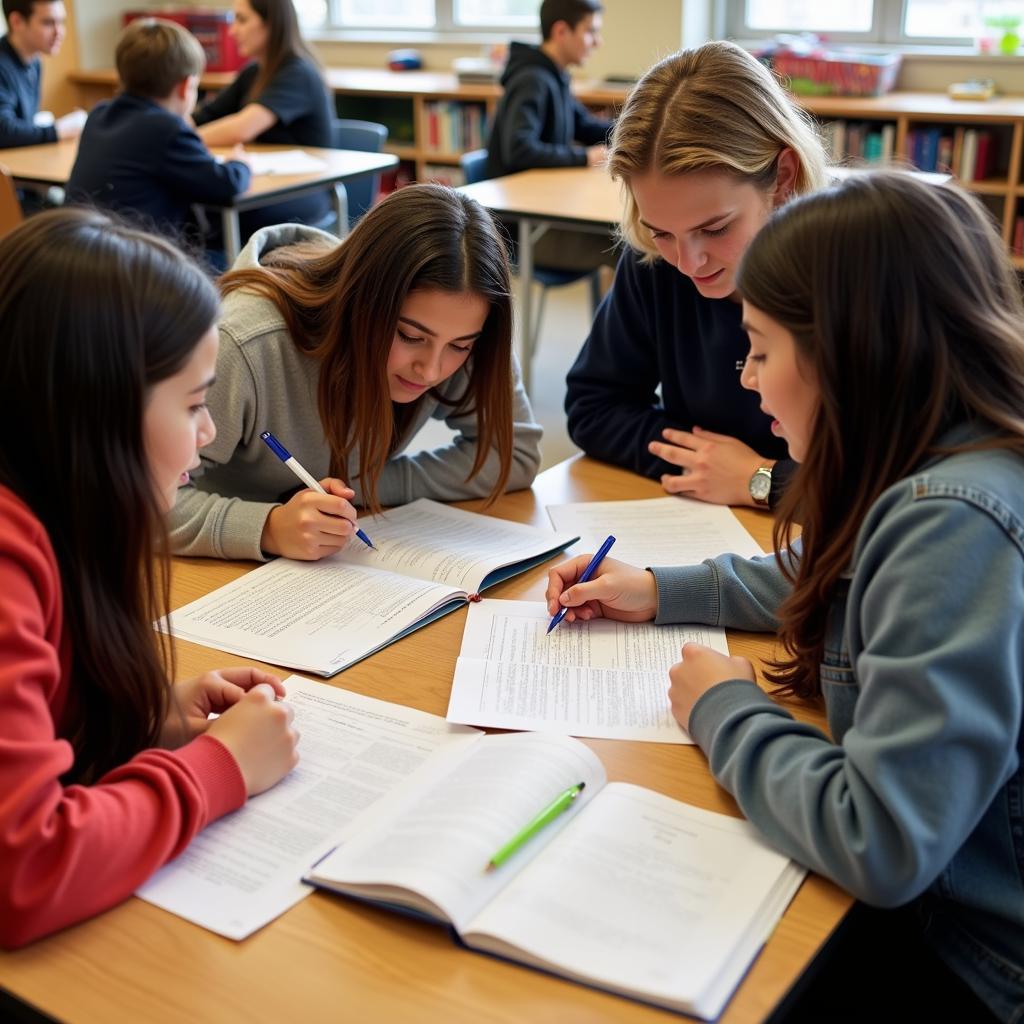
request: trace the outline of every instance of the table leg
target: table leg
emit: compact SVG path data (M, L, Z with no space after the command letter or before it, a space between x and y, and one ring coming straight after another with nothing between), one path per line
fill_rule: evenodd
M237 210L232 207L226 207L221 210L223 242L227 266L230 270L241 248L239 219Z
M520 306L519 313L521 345L521 372L524 389L529 397L531 389L533 349L532 326L532 298L533 252L532 247L533 221L527 217L521 217L519 221L519 252Z
M349 226L347 195L347 190L343 183L339 182L334 185L333 195L337 224L337 236L342 239L346 238L349 232Z

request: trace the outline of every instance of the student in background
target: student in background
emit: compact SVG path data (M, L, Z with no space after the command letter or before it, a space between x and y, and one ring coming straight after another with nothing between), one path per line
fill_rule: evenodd
M146 227L201 246L202 233L192 211L192 203L226 203L249 186L250 172L245 151L238 145L229 160L218 163L186 120L195 105L199 78L206 63L202 47L192 34L176 23L154 19L136 19L125 28L114 52L122 92L112 100L100 103L89 116L67 188L68 198L111 208Z
M204 142L210 146L232 146L237 144L256 143L327 148L332 147L333 104L317 62L303 42L292 0L233 0L234 19L230 30L241 55L250 61L229 86L195 112L194 121ZM241 214L240 221L244 237L261 226L293 221L315 225L328 222L332 210L328 193L323 192Z
M837 976L827 972L801 1020L866 1020L880 1011L891 1020L1020 1020L1024 1011L1024 809L1024 731L1024 309L1014 271L983 207L960 189L929 187L902 175L857 177L781 210L751 244L738 274L751 346L742 383L755 391L799 465L778 511L775 555L746 561L727 554L698 566L641 570L605 560L594 583L575 584L588 556L565 563L549 575L548 605L575 608L569 615L702 623L780 633L782 656L767 675L786 694L825 701L832 738L796 720L757 687L751 663L689 643L670 673L672 712L707 754L716 777L771 843L872 906L904 910L862 913L835 957ZM781 546L799 516L803 539L788 552Z
M47 124L37 124L41 85L40 54L54 55L59 49L64 38L66 15L64 3L41 0L3 0L2 8L9 32L0 39L0 149L39 144L78 137L87 117L83 110L77 109L53 122L51 115L46 115Z
M570 436L587 454L661 480L666 491L717 503L773 506L793 465L784 460L785 444L771 433L771 421L758 406L757 396L744 392L738 379L747 347L735 279L739 258L772 211L791 197L820 187L825 182L825 157L816 133L768 70L745 51L729 42L713 42L668 57L649 71L634 88L615 127L609 154L611 175L624 183L625 210L620 231L629 247L621 257L612 288L599 309L589 336L567 378L566 406Z
M207 400L219 428L217 440L202 450L202 470L180 493L170 520L175 553L230 558L265 559L272 555L314 560L337 551L353 537L356 503L373 511L425 497L444 501L497 495L531 485L539 464L540 428L535 422L512 355L512 316L507 255L492 219L478 203L442 186L412 185L397 191L367 213L343 243L315 229L285 225L257 232L222 281L226 295L216 382ZM293 473L259 440L263 431L272 432L329 493L296 489ZM457 433L452 442L436 449L402 453L430 418L443 419Z
M582 65L600 41L602 4L597 0L544 0L540 10L542 44L538 47L512 41L508 61L501 80L504 91L493 120L488 143L487 177L491 178L535 168L596 166L604 163L610 122L591 115L572 95L568 67ZM534 254L539 265L572 269L594 267L603 263L614 266L613 246L606 240L585 233L550 228L538 242Z
M69 209L39 214L0 240L0 321L5 326L0 362L0 537L0 946L12 948L93 915L125 899L160 866L177 856L202 828L277 782L296 764L296 739L279 680L255 668L224 669L172 686L173 660L152 625L168 612L169 587L165 517L180 484L215 431L203 401L216 364L218 295L202 273L168 243L117 224L98 212Z

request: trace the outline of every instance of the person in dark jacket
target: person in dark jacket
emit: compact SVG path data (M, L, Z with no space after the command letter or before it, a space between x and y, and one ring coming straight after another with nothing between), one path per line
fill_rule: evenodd
M489 138L486 174L489 179L530 169L594 166L603 165L606 157L606 142L611 123L592 114L572 95L568 67L582 65L600 42L602 5L596 0L544 0L540 12L542 40L540 47L513 42L501 81L505 91L496 111ZM538 265L586 270L602 263L615 266L612 241L580 232L550 229L536 245L535 255Z
M634 88L616 124L609 152L609 170L623 185L626 205L620 232L630 248L622 255L613 285L598 310L592 330L567 378L566 408L570 438L589 455L660 480L666 491L719 504L773 506L794 466L756 394L741 388L740 379L749 347L734 277L744 251L776 206L826 183L826 160L816 132L766 68L734 43L718 41L672 55L653 67Z
M127 25L118 43L115 58L123 93L97 106L88 118L67 188L69 200L114 209L138 225L195 245L203 241L191 204L226 202L249 186L250 170L244 149L237 147L230 159L219 163L185 119L195 105L199 78L206 60L198 40L180 25L160 19L139 19Z

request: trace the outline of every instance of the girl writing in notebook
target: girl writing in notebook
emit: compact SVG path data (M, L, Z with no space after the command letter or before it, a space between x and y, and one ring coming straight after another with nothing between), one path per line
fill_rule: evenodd
M1024 310L1015 274L984 210L967 193L890 175L862 177L795 202L777 214L749 248L738 275L751 347L743 376L799 466L778 511L774 555L748 561L725 555L696 566L640 570L606 559L593 582L575 584L588 556L565 563L549 575L549 608L570 607L567 617L692 622L780 633L780 656L767 675L783 694L825 701L832 737L798 721L758 688L750 662L689 643L670 673L672 712L707 754L713 772L771 843L872 906L904 910L864 914L867 954L840 952L837 963L858 965L842 998L876 1000L888 1011L903 992L912 1012L891 1019L1019 1020L1024 1012L1024 765L1021 758L1024 697ZM785 550L784 541L799 520L803 539Z
M216 441L204 447L202 469L180 493L171 517L173 548L179 554L258 559L274 555L314 560L339 550L354 534L357 504L374 511L423 497L442 500L497 496L505 490L529 487L539 466L539 430L518 377L511 350L512 316L506 251L490 217L479 204L445 187L421 185L402 188L367 213L343 243L314 229L285 225L258 231L222 283L226 295L216 381L208 400L219 431ZM269 430L330 493L305 489L296 494L294 475L259 438ZM443 419L456 432L449 444L408 454L403 451L430 418Z
M0 946L13 947L88 917L126 899L152 872L177 855L203 827L279 781L296 763L296 738L279 680L254 668L227 669L171 686L173 664L152 625L169 607L165 513L214 428L203 402L216 365L218 296L203 274L167 243L90 212L66 210L36 216L0 241L0 314L5 340L0 347L0 593Z
M771 212L793 196L816 189L825 183L825 157L819 141L807 120L760 61L732 43L717 41L675 54L653 67L635 86L614 128L607 161L612 176L623 183L625 207L620 231L627 244L610 291L599 308L591 332L567 378L566 408L570 436L587 454L661 480L666 491L718 503L772 505L793 465L785 461L785 444L770 433L770 421L738 381L747 346L734 277L742 254Z

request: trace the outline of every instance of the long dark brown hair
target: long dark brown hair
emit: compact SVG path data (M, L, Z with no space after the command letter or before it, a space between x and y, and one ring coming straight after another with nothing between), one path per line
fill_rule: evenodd
M228 272L221 281L224 293L243 288L258 292L276 303L297 346L320 361L318 396L319 415L331 453L331 474L347 478L349 455L358 447L358 474L366 507L379 512L376 485L384 466L409 429L422 398L410 403L392 403L381 398L388 393L386 366L404 299L414 289L436 289L452 293L469 292L487 299L490 311L467 364L468 387L452 406L458 413L476 412L479 442L468 481L479 473L493 448L499 455L499 473L488 500L493 501L502 493L511 470L513 441L512 310L506 249L488 213L476 202L440 185L413 185L392 194L365 215L344 243L327 251L307 245L285 246L270 253L261 267ZM437 401L445 401L435 388L429 394Z
M821 393L805 456L777 511L774 535L777 557L794 586L779 612L780 634L787 657L768 675L783 691L807 698L820 693L819 671L829 603L841 575L849 569L859 528L879 495L931 457L968 448L1007 448L1024 454L1024 313L1019 286L1003 246L981 204L958 188L926 186L908 176L890 173L860 176L782 207L753 241L743 260L737 281L745 301L787 329L794 338L799 366ZM941 435L958 425L970 425L981 438L961 446L942 446ZM803 552L796 564L781 551L797 520L802 524Z
M166 716L173 665L167 643L158 642L152 623L168 611L167 549L163 507L149 472L142 425L149 388L179 371L218 315L218 297L212 283L168 243L81 208L36 215L0 241L0 321L3 325L0 372L0 482L22 499L45 526L60 570L65 624L70 636L72 676L68 709L58 728L72 743L75 759L65 781L90 782L156 741Z
M249 93L249 99L256 99L288 59L298 56L304 58L319 68L319 63L303 40L293 0L249 0L250 7L266 24L268 35L266 51Z

